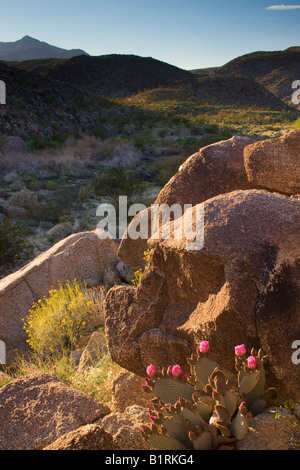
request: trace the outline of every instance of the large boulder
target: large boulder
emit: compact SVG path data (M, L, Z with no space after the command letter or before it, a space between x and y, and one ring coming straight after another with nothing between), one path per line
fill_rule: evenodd
M132 279L134 276L134 271L145 268L144 254L147 249L147 244L148 236L150 236L151 230L151 206L139 212L132 220L129 224L121 240L118 250L118 256L125 264L129 269L131 273ZM137 231L139 227L144 226L142 225L147 224L148 228L147 237L142 237L142 236L137 239L130 236L130 232L134 226Z
M0 388L0 403L1 415L0 438L0 450L36 450L44 448L65 434L87 424L92 423L110 413L110 409L105 404L99 403L81 392L65 385L52 372L21 377Z
M258 451L283 450L300 450L300 432L299 421L295 415L288 409L280 407L281 408L269 408L262 413L254 417L250 420L248 432L244 438L236 443L236 450L254 450Z
M196 205L204 201L217 195L227 193L237 189L252 189L253 185L248 180L245 169L243 152L245 147L255 142L252 138L235 136L230 139L212 144L202 148L196 153L190 156L182 165L178 171L163 188L160 192L155 202L157 204L179 204L183 207L184 204Z
M245 147L244 152L244 156L245 166L249 182L259 188L265 188L269 190L291 195L300 194L300 130L289 133L279 138L261 141Z
M212 144L202 148L197 152L189 157L181 166L177 172L164 187L160 192L155 202L158 205L167 204L171 206L174 204L178 204L183 208L185 204L195 205L203 202L208 199L217 195L233 191L239 189L250 189L254 188L253 184L249 182L245 171L243 151L245 147L255 142L252 138L235 136L230 139ZM151 228L150 209L149 207L135 217L127 229L121 241L118 251L118 256L130 267L134 269L139 269L145 265L143 258L143 254L147 247L147 239L142 238L135 240L130 237L129 232L131 227L139 222L143 225L145 217L149 222L149 237Z
M83 450L113 450L113 439L111 434L106 431L98 424L88 424L72 431L60 437L54 442L48 446L42 449L46 451L69 450L76 450L74 451Z
M149 450L150 446L141 434L141 426L149 421L149 414L146 408L140 406L134 405L125 409L123 413L116 411L96 421L96 423L103 427L104 430L113 436L113 443L112 448L115 450L128 451Z
M9 365L15 358L15 350L17 349L19 354L25 353L28 349L27 338L23 326L22 319L27 316L34 302L48 295L51 288L57 288L59 282L63 283L76 279L86 283L88 287L103 284L110 287L115 283L120 282L120 275L115 269L119 259L117 255L117 245L113 239L99 239L95 232L81 232L70 236L62 240L36 258L22 269L0 280L0 340L6 344L6 360Z
M111 406L114 411L118 411L123 412L129 407L134 405L146 408L149 408L150 400L156 397L148 392L147 394L142 392L142 387L145 383L144 379L136 375L125 370L123 370L114 378L112 385L112 393L113 397L112 399Z
M146 366L152 363L160 367L178 363L185 366L187 358L201 339L209 340L220 364L231 370L234 364L234 345L245 343L248 348L260 346L269 357L272 365L269 370L273 385L299 399L300 393L299 366L292 362L292 343L300 337L300 255L299 242L300 220L300 202L296 199L262 190L238 190L211 198L204 203L204 246L198 250L187 249L186 238L149 240L150 262L142 277L138 288L127 286L113 287L108 293L106 300L106 331L109 349L113 359L123 367L139 375L144 375Z

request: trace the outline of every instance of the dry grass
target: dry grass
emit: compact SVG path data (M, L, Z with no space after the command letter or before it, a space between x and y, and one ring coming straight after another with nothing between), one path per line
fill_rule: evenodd
M68 167L68 168L77 167L86 167L93 158L98 157L105 159L113 150L116 144L113 140L109 139L102 141L98 138L94 136L85 136L77 140L73 139L69 139L61 148L50 148L39 150L26 151L22 153L12 151L8 153L0 152L0 169L17 170L21 172L30 171L41 171L50 169L53 170Z
M7 369L6 374L0 375L0 387L5 385L16 378L29 375L47 373L55 373L60 380L67 385L75 388L91 396L96 400L106 403L112 400L112 383L117 374L123 369L113 361L108 353L99 355L92 365L85 368L84 372L78 375L74 360L68 351L65 351L64 354L56 356L54 355L50 356L46 359L42 359L38 354L32 354L29 358L19 357L13 365L13 368Z

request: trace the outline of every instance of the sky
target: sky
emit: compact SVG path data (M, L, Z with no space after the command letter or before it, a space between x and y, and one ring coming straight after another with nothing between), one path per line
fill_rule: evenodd
M56 46L68 49L81 48L91 55L122 54L133 54L145 57L151 57L188 70L207 67L220 66L241 55L256 51L265 51L282 50L292 46L300 46L300 2L290 1L285 4L262 0L109 0L0 0L0 41L14 41L27 35Z

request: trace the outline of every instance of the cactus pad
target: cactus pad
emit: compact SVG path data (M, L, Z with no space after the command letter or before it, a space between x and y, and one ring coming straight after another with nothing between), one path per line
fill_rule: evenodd
M218 366L216 362L206 357L202 357L195 363L194 368L197 381L197 389L203 389L209 382L209 378L213 372Z
M162 377L156 380L152 389L153 392L159 399L168 404L175 404L180 397L181 397L187 400L192 400L192 396L194 392L194 388L185 382L175 379L167 377Z

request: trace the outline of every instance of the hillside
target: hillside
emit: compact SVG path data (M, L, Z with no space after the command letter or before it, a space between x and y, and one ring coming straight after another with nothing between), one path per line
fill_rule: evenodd
M114 54L103 56L82 56L74 57L68 60L60 60L28 61L18 64L14 63L13 66L37 73L44 77L68 84L76 85L83 89L109 97L118 97L131 95L145 89L150 89L162 86L174 85L179 80L189 78L193 75L186 71L150 57L145 58L133 55L122 55Z
M50 59L19 62L0 62L0 79L5 81L7 88L7 105L1 108L0 121L0 131L4 134L18 135L26 140L35 136L64 138L69 135L81 135L93 133L101 123L105 123L107 129L111 128L111 123L118 118L129 121L132 114L149 114L155 105L159 109L161 119L172 102L170 113L176 114L201 113L198 107L204 104L217 108L224 106L231 108L248 107L252 109L270 110L287 114L290 110L281 100L252 78L238 76L208 75L202 77L157 60L130 55L112 55L98 57L80 56L69 59ZM143 110L139 107L143 101Z
M97 104L95 97L91 98L83 91L78 92L72 85L65 85L29 72L6 65L4 62L0 62L0 79L6 83L6 105L0 107L0 132L5 135L18 135L25 139L39 135L48 136L53 134L59 130L60 135L73 133L88 132L92 129L92 125L94 121L93 110Z
M68 50L51 45L45 42L40 41L29 36L25 36L21 39L13 42L0 42L0 60L9 61L20 61L36 59L57 58L70 58L79 55L87 55L87 53L80 49L76 49Z
M93 133L104 121L108 129L117 117L128 120L132 111L128 106L112 100L107 97L118 98L134 94L145 89L150 89L168 84L176 85L177 80L192 76L190 73L159 61L149 58L113 55L100 57L79 56L72 59L50 59L19 62L0 62L0 79L6 83L6 106L0 107L0 132L6 135L18 135L27 140L37 136L42 138L49 137L61 140L70 135L83 135Z
M299 79L300 75L300 47L292 47L283 51L265 52L256 52L244 55L233 60L213 72L217 74L239 76L251 78L259 83L280 99L291 106L291 98L292 90L291 86L293 81Z
M251 107L254 109L267 109L275 111L287 111L288 107L279 99L261 85L251 78L230 76L207 75L183 81L175 87L163 87L139 93L137 96L132 98L132 101L144 100L150 105L153 103L161 103L165 101L177 103L180 107L180 112L187 113L191 111L191 106L194 107L205 104L215 106L247 107Z

